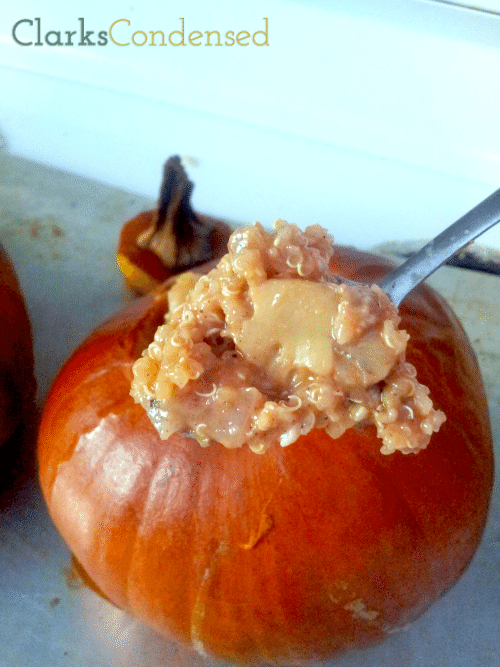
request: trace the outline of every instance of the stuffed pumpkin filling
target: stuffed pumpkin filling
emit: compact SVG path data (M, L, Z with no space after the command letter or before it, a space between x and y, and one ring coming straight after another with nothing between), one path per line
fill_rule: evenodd
M323 429L334 439L353 426L375 424L383 454L417 452L427 446L432 435L446 419L443 413L433 407L428 388L417 381L415 368L404 359L409 335L398 327L400 318L396 307L379 287L348 284L328 269L334 250L333 238L320 226L309 226L304 232L280 219L270 233L257 223L239 229L230 236L228 252L206 276L182 273L168 293L169 305L164 324L158 328L153 341L133 366L132 397L144 407L163 440L177 431L194 438L204 447L216 441L231 449L247 444L255 453L264 453L272 444L289 445L314 428Z

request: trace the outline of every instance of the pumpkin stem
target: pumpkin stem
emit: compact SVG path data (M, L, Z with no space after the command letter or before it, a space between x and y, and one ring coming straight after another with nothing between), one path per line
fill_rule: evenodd
M138 237L137 243L141 248L150 250L156 254L168 268L188 268L211 259L211 239L212 227L202 222L193 209L190 203L190 199L194 185L189 179L183 167L179 156L172 156L167 161L164 166L157 209L151 226Z

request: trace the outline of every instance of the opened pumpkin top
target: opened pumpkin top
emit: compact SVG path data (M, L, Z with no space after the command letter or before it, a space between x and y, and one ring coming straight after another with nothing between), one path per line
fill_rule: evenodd
M380 287L348 285L330 271L329 265L334 251L333 238L317 224L303 231L281 220L276 222L272 233L267 231L258 223L241 228L230 236L228 252L206 276L184 273L169 291L169 310L152 343L135 364L131 395L142 404L163 439L178 431L194 438L204 447L216 441L229 448L246 445L260 454L276 443L286 447L314 428L322 428L334 439L355 425L375 424L384 454L417 452L427 446L431 436L446 419L443 413L433 408L428 389L417 381L415 368L404 359L409 334L398 328L400 320L397 309Z

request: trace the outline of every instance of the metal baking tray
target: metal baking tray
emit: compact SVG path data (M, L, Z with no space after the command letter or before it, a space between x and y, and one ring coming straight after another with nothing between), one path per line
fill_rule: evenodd
M36 414L23 439L11 441L0 453L0 667L206 667L211 663L165 640L85 587L72 565L71 556L51 522L38 488L34 453ZM33 327L39 407L60 364L93 327L130 299L115 264L115 247L123 221L154 204L150 200L94 181L58 171L0 152L0 238L14 262L24 291ZM374 649L349 653L335 661L336 667L500 667L500 493L497 478L489 521L481 545L473 561L457 585L414 624ZM498 305L500 277L458 268L443 267L430 281L447 297L463 321L480 360L487 388L497 455L500 448L500 312Z

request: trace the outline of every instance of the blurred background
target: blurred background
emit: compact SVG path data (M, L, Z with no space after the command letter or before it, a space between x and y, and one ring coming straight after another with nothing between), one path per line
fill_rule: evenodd
M422 0L223 0L213 4L199 0L87 2L81 5L55 0L48 2L3 3L0 40L0 134L8 153L156 199L163 161L173 153L181 154L196 185L193 202L197 210L239 222L258 220L268 227L279 216L302 226L316 221L327 227L340 243L366 248L385 241L429 238L500 186L500 0L453 2ZM482 237L481 244L500 249L500 228ZM207 45L206 31L220 31L222 45ZM241 36L242 45L225 45L227 30ZM164 32L166 45L152 44L151 30ZM194 30L202 33L197 47L188 42ZM185 45L173 46L168 40L181 41L183 25ZM73 46L67 45L67 32L74 32Z

